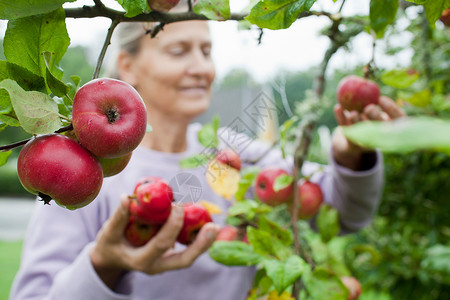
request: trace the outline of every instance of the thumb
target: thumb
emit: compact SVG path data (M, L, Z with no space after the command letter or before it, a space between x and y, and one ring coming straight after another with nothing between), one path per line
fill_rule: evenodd
M124 194L121 196L120 203L113 215L108 219L106 226L106 230L112 238L121 238L124 230L128 222L129 218L129 208L130 200L128 196Z

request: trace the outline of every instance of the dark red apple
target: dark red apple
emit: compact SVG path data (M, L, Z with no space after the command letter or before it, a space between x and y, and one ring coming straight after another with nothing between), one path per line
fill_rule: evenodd
M130 203L130 214L136 218L136 220L142 223L150 225L157 225L162 224L166 221L170 214L173 200L173 192L170 186L162 179L140 184L137 188L135 194L135 198Z
M184 221L183 226L177 238L177 240L179 243L187 245L193 242L201 228L207 223L212 222L212 219L210 214L205 207L199 204L191 203L184 203Z
M446 27L450 27L450 8L446 9L442 12L440 19L442 22Z
M105 158L115 158L123 156L133 151L140 143L146 131L147 125L147 116L145 104L136 90L129 84L119 80L105 78L93 80L82 86L77 92L74 98L73 105L73 125L76 136L79 142L87 149L98 157Z
M157 181L162 181L164 180L160 177L154 176L147 176L140 179L135 186L133 194L135 195L137 191L137 190L141 185L154 182Z
M337 97L338 101L344 109L351 111L354 110L361 112L363 111L364 107L370 104L378 104L380 95L380 91L378 85L373 81L354 75L349 76L345 77L339 82L337 89Z
M103 172L100 164L96 157L80 145L71 139L61 134L51 134L34 137L24 146L19 155L17 167L19 179L26 190L33 194L38 195L47 203L52 199L59 205L69 209L74 209L82 207L90 203L98 194L102 185L103 179Z
M177 5L181 1L179 0L148 0L148 4L151 9L151 10L156 11L162 12L166 12L168 11Z
M161 227L160 225L149 225L136 221L134 217L130 215L130 218L124 232L125 237L132 246L138 247L142 246L148 242L153 236L155 236Z
M241 170L241 160L239 156L236 152L231 149L227 148L222 150L217 153L216 159L220 162L229 166L237 170Z
M256 179L255 190L257 197L263 202L271 206L276 206L287 202L292 199L292 195L293 189L292 184L278 191L274 191L273 186L275 181L278 176L285 175L289 175L286 171L282 169L274 167L270 167L262 170L258 175Z
M300 202L299 219L308 219L315 215L319 211L320 207L323 202L323 194L320 186L317 184L307 180L298 185L299 196Z
M233 241L237 239L238 237L238 230L236 227L227 225L221 228L217 237L216 240L227 241Z
M127 166L129 161L130 161L132 154L132 152L129 153L121 157L108 159L102 158L98 158L98 159L101 164L103 171L103 175L104 177L108 177L113 176L119 173Z
M362 288L360 282L355 278L351 276L343 276L342 275L341 280L345 286L346 286L349 291L350 292L348 297L347 300L354 300L358 299L362 291Z

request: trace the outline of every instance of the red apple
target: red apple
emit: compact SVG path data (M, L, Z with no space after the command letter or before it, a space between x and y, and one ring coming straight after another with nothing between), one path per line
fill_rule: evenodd
M73 125L76 136L79 142L87 149L98 157L105 158L115 158L123 156L133 151L140 143L146 131L147 123L147 116L145 104L139 94L132 86L125 82L113 79L97 79L89 82L81 87L77 92L74 98L73 105Z
M120 157L111 159L99 158L98 159L101 164L103 171L103 175L104 177L108 177L113 176L119 173L127 166L129 161L130 161L132 154L132 152Z
M19 155L17 167L19 179L26 190L33 194L38 195L47 203L52 199L59 205L69 209L74 209L82 207L90 203L98 194L102 185L103 179L103 172L101 166L96 157L80 145L71 139L61 134L51 134L34 137L24 146Z
M349 276L343 276L342 275L341 280L345 286L346 286L350 293L347 299L348 300L354 300L358 299L362 291L362 288L360 283L356 278Z
M228 148L223 150L219 151L216 157L218 161L231 167L237 170L241 170L241 160L239 156L236 152L231 149Z
M136 220L144 224L153 225L163 224L167 219L170 214L173 197L173 192L170 186L162 179L141 184L136 188L135 199L132 200L130 204L130 214L136 218Z
M446 27L450 27L450 8L446 9L442 12L440 19L442 22Z
M177 240L179 243L187 245L193 242L201 228L207 223L212 222L212 219L210 214L205 207L199 204L184 203L184 221L183 226L177 238Z
M149 225L139 222L131 215L124 232L124 237L128 240L130 244L136 247L142 246L148 242L152 237L156 235L159 230L161 226L159 225Z
M238 230L236 227L227 225L221 228L217 237L216 240L229 241L233 241L237 239L238 237Z
M271 206L276 206L287 202L292 199L292 195L293 189L292 184L278 191L274 191L273 186L275 181L278 176L285 175L289 175L286 171L282 169L274 167L270 167L262 170L258 175L256 179L255 192L259 199L263 202Z
M133 194L136 195L137 190L141 185L154 182L157 181L162 181L164 180L160 177L154 176L147 176L140 179L135 186Z
M179 0L148 0L148 4L151 9L151 10L156 11L162 12L166 12L168 11L177 5L181 1Z
M370 104L378 104L380 95L380 91L378 85L374 82L370 80L354 75L350 75L342 79L339 83L337 89L337 98L339 102L343 108L350 111L355 110L361 112L363 111L364 107Z
M323 194L321 188L318 184L311 182L307 180L298 185L299 196L300 202L299 219L308 219L315 215L319 211L320 207L323 202Z

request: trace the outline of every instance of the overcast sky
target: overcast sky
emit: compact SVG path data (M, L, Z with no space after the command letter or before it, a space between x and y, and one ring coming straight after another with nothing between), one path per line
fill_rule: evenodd
M213 40L213 55L217 68L217 74L219 78L223 76L233 68L240 67L248 69L256 80L265 81L276 75L280 70L295 71L300 71L319 64L327 48L328 42L327 38L320 36L320 30L329 24L329 20L325 17L308 17L297 21L288 29L275 31L265 30L262 41L262 45L257 44L258 31L237 31L237 22L232 21L222 22L211 22L211 28ZM97 57L110 23L109 19L101 18L93 19L67 19L67 27L72 45L81 45L89 47L93 61ZM340 68L351 67L358 63L365 63L369 61L372 55L371 47L373 39L367 34L363 34L354 40L354 45L352 53L338 52L330 63L330 68ZM347 0L343 13L348 14L359 13L367 16L369 9L369 0ZM380 65L408 64L411 55L407 53L396 57L383 57ZM341 0L334 4L332 0L318 0L313 9L318 10L322 9L333 12L338 10ZM231 8L234 12L239 11L247 5L248 1L244 0L230 0ZM79 0L66 6L92 5L94 1L84 0ZM113 0L103 0L104 4L120 10L119 5ZM0 25L0 34L3 35L5 24L3 21Z

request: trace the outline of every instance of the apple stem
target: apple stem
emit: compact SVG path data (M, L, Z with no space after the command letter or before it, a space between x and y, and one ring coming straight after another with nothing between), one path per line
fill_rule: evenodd
M96 67L93 75L93 79L97 79L99 76L102 64L108 47L111 43L111 38L114 30L119 23L119 19L111 19L111 24L108 30L105 40L98 58Z

